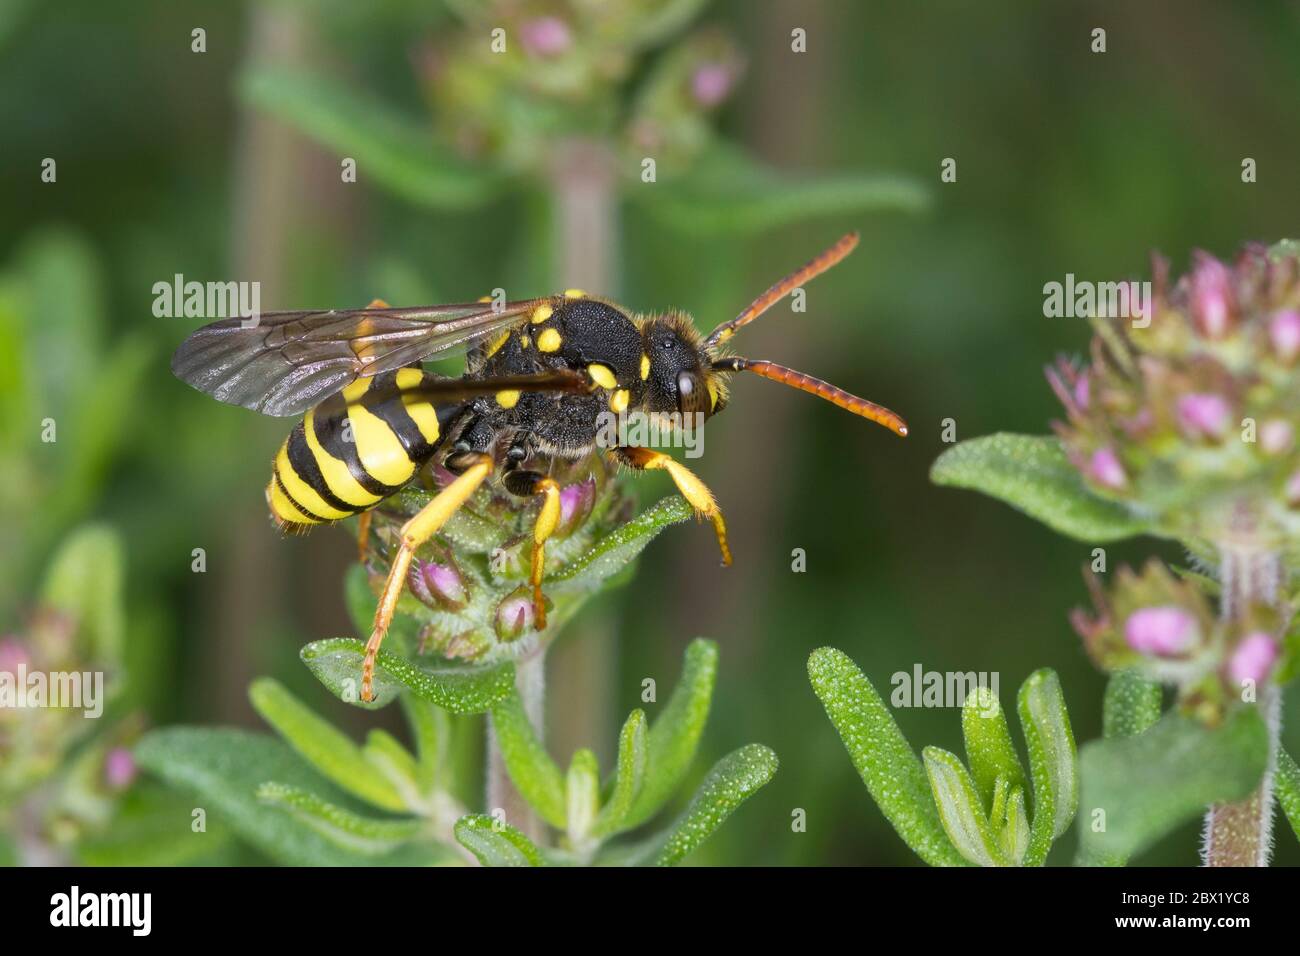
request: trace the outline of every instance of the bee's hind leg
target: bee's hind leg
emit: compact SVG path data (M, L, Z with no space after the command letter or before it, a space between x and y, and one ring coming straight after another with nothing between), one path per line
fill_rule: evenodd
M526 498L536 496L542 496L542 504L534 524L530 576L533 598L535 630L544 630L546 626L546 614L545 601L541 586L545 567L545 544L558 525L561 514L559 485L552 479L534 471L508 471L504 478L505 487L511 494Z
M464 471L401 527L399 538L400 546L394 558L377 608L371 635L365 649L360 697L367 702L374 700L373 677L378 651L389 627L416 551L435 534L474 493L493 470L494 462L489 455L478 455L474 461L466 461Z

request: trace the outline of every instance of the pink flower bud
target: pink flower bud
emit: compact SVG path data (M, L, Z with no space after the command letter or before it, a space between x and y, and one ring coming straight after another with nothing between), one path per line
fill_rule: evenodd
M531 594L527 588L521 587L507 595L498 606L494 619L494 629L498 637L504 641L513 641L524 635L534 624L534 611Z
M1228 666L1228 676L1235 685L1240 686L1249 681L1258 684L1267 677L1277 659L1279 652L1278 644L1271 635L1263 632L1253 632L1242 639L1232 653Z
M1289 364L1300 355L1300 311L1292 309L1281 311L1274 315L1269 325L1269 333L1273 349L1281 360Z
M589 517L594 506L596 495L596 484L594 478L589 478L581 482L562 486L560 494L560 503L561 513L557 533L563 535L571 533L583 524Z
M723 64L710 63L699 66L694 72L691 78L691 86L692 96L699 105L708 108L716 106L724 100L731 90L734 79L733 71Z
M1192 277L1192 313L1198 327L1202 334L1211 339L1222 338L1228 333L1231 321L1232 296L1231 289L1231 273L1227 266L1211 256L1200 252Z
M521 36L523 45L527 52L535 56L548 57L560 54L568 50L571 45L572 37L568 25L562 20L556 17L546 16L525 21L521 27Z
M1088 467L1088 474L1094 481L1106 487L1118 490L1124 488L1127 483L1127 477L1123 467L1115 451L1107 446L1096 450L1091 457Z
M1180 427L1184 433L1190 437L1201 437L1217 439L1224 437L1230 427L1231 411L1227 401L1221 396L1211 393L1194 393L1179 397L1177 404L1177 416Z
M1290 451L1294 443L1294 433L1292 425L1288 421L1281 419L1273 419L1263 423L1260 428L1259 438L1261 447L1266 454L1272 456L1282 455Z
M113 790L124 790L134 781L138 769L131 751L124 747L115 747L108 752L105 758L104 769L104 779L109 788Z
M1125 639L1132 648L1140 653L1161 657L1175 656L1184 653L1196 644L1198 636L1197 618L1179 606L1159 606L1140 609L1129 616L1125 624Z
M467 598L466 586L456 568L450 565L416 560L413 564L407 579L413 594L424 603L430 606L448 609L459 609L465 605Z

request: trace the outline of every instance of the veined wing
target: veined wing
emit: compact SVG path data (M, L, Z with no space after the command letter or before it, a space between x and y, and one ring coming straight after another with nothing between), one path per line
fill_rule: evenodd
M273 416L296 416L361 377L371 377L433 357L460 354L489 337L518 323L522 317L547 300L536 299L505 303L501 308L482 302L426 307L264 313L257 324L246 328L244 319L228 319L200 328L180 344L172 359L172 372L185 383L219 400Z

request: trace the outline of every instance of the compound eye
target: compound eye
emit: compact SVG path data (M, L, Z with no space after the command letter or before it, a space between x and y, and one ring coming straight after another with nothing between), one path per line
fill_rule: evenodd
M683 414L688 414L696 412L707 412L708 401L706 393L698 378L690 372L683 371L679 373L676 380L677 386L677 398L678 410Z

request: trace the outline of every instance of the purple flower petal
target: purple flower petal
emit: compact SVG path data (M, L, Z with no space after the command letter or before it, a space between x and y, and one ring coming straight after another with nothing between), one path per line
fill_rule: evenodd
M1140 609L1129 616L1125 624L1124 632L1127 643L1140 653L1161 657L1174 656L1184 653L1196 644L1198 636L1198 627L1196 619L1191 613L1178 606L1160 606Z
M1235 685L1240 686L1249 681L1258 684L1267 677L1277 659L1279 652L1278 644L1271 635L1263 632L1254 632L1244 637L1234 650L1228 664L1228 676Z
M1189 437L1223 438L1229 429L1231 420L1231 410L1229 404L1222 396L1211 393L1193 393L1179 397L1177 404L1177 415L1180 427Z

